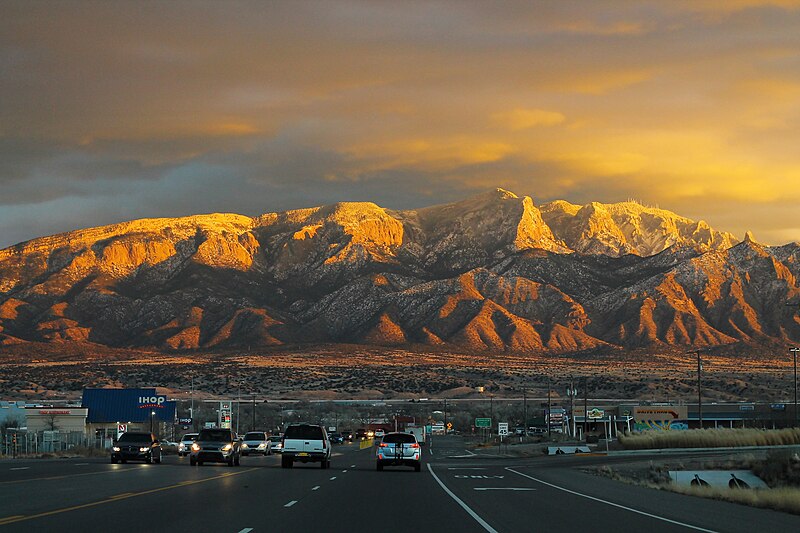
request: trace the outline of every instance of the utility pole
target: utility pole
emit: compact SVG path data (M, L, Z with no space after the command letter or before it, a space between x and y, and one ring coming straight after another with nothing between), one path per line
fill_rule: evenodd
M252 418L251 431L255 431L256 421L256 393L252 393Z
M698 411L699 425L700 429L703 429L702 404L701 374L703 369L702 364L701 355L699 351L697 353L697 365L698 405Z
M584 375L583 379L584 397L584 410L583 433L583 439L585 440L587 439L588 417L588 379Z
M526 390L524 387L523 390L523 436L527 436L528 429L527 408L527 401Z
M574 410L574 401L577 394L577 390L574 385L573 379L571 377L569 386L566 392L570 400L570 416L572 428L571 435L573 439L577 436L575 434L576 432Z
M702 429L703 427L702 404L702 385L701 378L703 369L702 365L701 350L693 350L685 353L689 354L697 355L697 384L698 406L698 412L699 428Z
M798 424L798 391L797 368L797 354L800 349L796 347L789 350L793 355L794 377L794 426L796 427Z
M547 390L548 407L546 417L547 428L548 434L548 440L552 440L551 429L551 388L552 390L551 383L549 375L547 378L548 392Z
M444 417L445 435L447 435L448 431L448 425L447 427L448 422L447 417L447 402L446 398L443 399L444 403Z

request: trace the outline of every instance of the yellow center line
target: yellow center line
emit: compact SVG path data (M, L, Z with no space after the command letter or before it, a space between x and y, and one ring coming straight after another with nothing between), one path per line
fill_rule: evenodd
M228 473L198 480L184 481L172 485L136 492L119 494L105 499L65 508L48 511L28 516L22 515L18 515L2 518L0 518L0 525L4 525L63 513L120 501L126 499L173 489L239 475L253 471L258 470L256 467L255 468Z
M136 467L132 468L121 468L112 470L74 474L70 474L46 477L32 478L4 481L0 481L0 485L9 484L14 484L26 482L37 481L55 480L83 476L116 473L139 470Z

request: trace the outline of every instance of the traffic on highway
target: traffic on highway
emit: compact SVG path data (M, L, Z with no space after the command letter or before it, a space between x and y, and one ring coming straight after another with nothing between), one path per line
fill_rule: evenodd
M189 455L163 454L160 461L114 462L111 457L0 460L0 528L4 531L44 531L77 532L108 530L124 532L193 530L237 533L358 528L359 524L387 531L497 532L524 531L754 531L800 531L800 516L634 486L587 473L586 468L633 459L598 455L572 455L516 457L497 452L497 448L475 449L457 435L433 436L421 444L411 432L388 432L380 439L347 439L333 445L322 427L322 442L313 441L314 425L299 424L283 438L283 453L248 454L231 461L218 450L230 444L199 432ZM208 445L224 460L199 463Z

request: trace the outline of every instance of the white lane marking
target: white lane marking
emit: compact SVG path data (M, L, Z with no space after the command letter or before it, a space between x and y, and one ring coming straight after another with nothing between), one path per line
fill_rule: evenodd
M568 493L602 503L638 514L650 517L659 520L699 531L710 533L716 533L715 531L696 526L649 513L619 504L581 493L562 487L547 482L517 471L509 467L504 468L511 472L534 481Z
M498 490L521 491L533 491L537 489L530 488L508 487L476 487L472 490L481 491Z
M459 498L444 484L434 472L429 462L426 465L430 473L436 481L451 498L455 501L474 519L487 531L490 533L497 533L497 531L493 528Z
M254 528L245 528L241 530L237 533L248 533L254 530L252 529Z
M477 455L473 452L467 449L463 450L470 456L474 456Z
M354 468L357 466L354 464L350 466L350 468Z
M348 470L346 469L341 472L343 473L347 473Z
M293 500L284 505L284 507L290 507L299 502L295 500Z
M334 476L329 479L332 481L336 479L336 476Z
M89 463L76 463L75 466L85 466L89 465Z
M26 470L30 468L31 467L13 467L15 468L10 468L11 471Z
M315 486L310 490L315 491L317 490L321 487L319 486Z
M479 467L451 467L447 469L450 470L487 470L487 468Z

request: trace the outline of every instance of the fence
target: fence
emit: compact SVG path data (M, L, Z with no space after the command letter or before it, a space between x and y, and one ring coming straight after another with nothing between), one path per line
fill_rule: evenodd
M63 452L78 447L96 446L94 440L88 438L84 432L72 432L50 431L29 432L23 429L7 429L0 443L0 454L13 457L20 455Z

